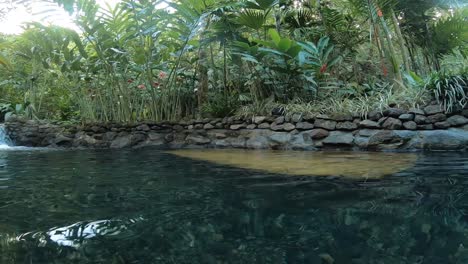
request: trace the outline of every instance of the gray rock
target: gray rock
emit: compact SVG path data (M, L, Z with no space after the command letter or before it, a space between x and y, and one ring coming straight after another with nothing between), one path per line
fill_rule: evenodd
M416 115L413 114L403 114L398 117L398 118L403 121L410 121L414 120L414 116Z
M291 131L295 129L296 127L294 124L290 123L285 123L283 129L286 131Z
M211 120L210 123L210 124L214 125L222 121L222 119L220 118L215 118Z
M106 129L102 127L98 126L92 126L90 130L95 133L105 133L106 131ZM142 125L144 129L146 129L146 127L143 126L145 125ZM38 127L41 128L41 127L42 126ZM148 130L144 130L147 131L148 131ZM149 126L148 128L149 130Z
M255 124L251 124L246 127L246 128L251 130L256 128L258 126Z
M383 131L379 131L371 136L369 139L368 145L371 146L377 146L383 144L392 144L400 141L400 139L398 135L392 131L390 130L381 130Z
M203 129L204 125L203 123L198 123L194 125L194 129Z
M285 117L283 116L279 116L281 117L277 117L274 122L275 124L279 125L284 123L285 121Z
M421 131L420 134L422 138L422 148L430 150L457 150L466 149L468 145L468 134L464 130L458 129L451 130L445 130L425 131Z
M184 130L184 127L182 125L176 124L178 125L174 125L173 128L175 131L180 131Z
M428 121L431 123L441 122L447 120L447 116L446 115L442 113L437 113L439 114L435 114L433 115L427 116Z
M303 117L302 113L294 113L291 117L291 122L295 123L302 122L303 118Z
M413 121L408 121L403 123L403 127L408 130L416 130L417 128L417 124Z
M147 124L143 124L136 127L137 132L138 131L144 131L146 132L151 130L149 126Z
M331 117L325 114L319 114L314 118L318 119L331 120L333 120Z
M18 121L19 117L15 114L11 114L9 115L5 115L4 117L4 121L7 122L13 122Z
M414 120L418 125L427 124L429 122L427 117L422 115L416 115Z
M246 139L242 137L236 137L234 138L229 138L225 139L231 147L236 148L245 148L246 146Z
M72 138L67 137L62 134L57 134L55 138L54 143L59 146L64 145L70 144L73 140Z
M314 122L316 117L315 115L311 114L306 114L303 116L303 120L307 121L308 122Z
M186 138L186 142L190 144L200 145L204 145L210 143L211 141L210 139L199 135L188 135Z
M162 142L160 143L164 142L164 140L165 134L152 132L148 134L148 141L153 142Z
M372 121L378 121L381 117L382 119L382 113L378 111L372 111L368 113L368 115L367 119L371 120Z
M461 114L465 117L467 117L468 119L468 109L464 109Z
M239 130L239 129L247 127L246 126L246 124L244 123L240 124L231 125L230 128L232 130Z
M407 113L407 111L403 109L397 108L389 108L383 111L383 115L386 116L390 117L397 118L401 115Z
M439 105L430 105L426 107L425 106L424 110L427 116L428 115L432 115L440 113L442 113L444 112L443 108Z
M210 123L208 123L204 125L203 129L208 130L213 129L216 127Z
M314 125L308 122L300 122L296 124L296 128L299 130L309 130L314 128Z
M137 144L146 140L146 135L144 134L138 133L136 134L132 134L131 137L131 144L132 146Z
M118 137L111 142L110 148L117 149L126 148L131 146L132 144L132 137L131 135L128 135L124 136Z
M463 130L468 131L468 125L465 125L463 128Z
M379 132L381 130L365 129L361 129L360 131L359 129L358 135L364 137L370 137Z
M215 124L215 128L219 129L223 128L223 123L221 122L219 122Z
M382 126L387 129L394 130L401 129L402 127L402 121L398 119L391 117L389 117L383 124Z
M379 125L380 126L384 125L382 124L390 117L382 117L382 118L377 121L377 122Z
M269 139L275 143L282 144L282 145L286 144L290 141L291 137L291 134L286 132L273 132L269 137Z
M193 130L194 129L194 125L189 125L187 129L189 130Z
M332 131L327 138L324 139L323 142L324 145L344 145L349 146L353 145L354 137L352 134L353 133L338 131Z
M269 141L267 137L266 136L257 134L253 137L249 138L246 142L246 147L250 149L264 149L269 148Z
M314 129L309 132L311 139L322 139L327 137L328 135L329 137L329 131L322 129Z
M411 114L420 115L425 115L425 113L422 109L414 108L410 108L408 112Z
M337 122L336 121L320 119L316 119L314 123L314 127L321 128L329 130L334 130L336 127Z
M174 142L175 136L174 134L168 134L164 136L164 141L168 143L172 142L173 140Z
M117 135L117 133L115 132L109 131L111 132L106 132L103 136L103 140L109 142L113 140L114 140Z
M380 126L377 122L370 120L364 120L359 123L359 127L364 128L368 128L373 129L380 128Z
M353 142L355 146L356 146L361 149L365 149L368 148L368 143L369 139L370 138L366 137L355 136L354 142Z
M450 124L448 122L444 121L445 122L438 122L434 124L434 127L438 129L446 129L450 127Z
M253 123L258 125L259 124L263 123L265 121L266 117L264 116L256 116L252 118L252 121Z
M284 125L283 124L281 125L275 124L277 123L273 123L270 125L270 129L274 131L280 131L284 129Z
M349 131L356 130L358 127L359 126L355 123L348 121L344 122L340 122L336 125L336 129L339 130L344 130Z
M258 125L258 128L261 129L269 129L270 128L270 124L268 123L260 123L262 124Z
M219 139L223 139L227 138L227 135L225 133L217 132L219 133L215 133L214 136L215 138Z
M462 126L468 124L468 118L465 117L460 115L456 115L449 117L447 120L448 124L452 126Z

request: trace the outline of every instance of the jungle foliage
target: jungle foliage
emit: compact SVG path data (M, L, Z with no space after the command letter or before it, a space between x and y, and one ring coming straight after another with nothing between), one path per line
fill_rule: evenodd
M29 117L63 120L132 122L142 120L171 120L196 116L225 116L234 114L251 115L269 111L276 105L287 105L289 109L307 112L364 112L396 104L403 106L416 106L436 98L450 111L466 105L468 101L467 75L468 71L468 9L466 1L430 0L301 0L202 0L175 0L171 1L151 0L124 0L114 7L98 5L94 0L54 0L62 7L73 15L80 32L60 27L31 23L21 35L0 35L0 107ZM159 8L166 1L168 8Z

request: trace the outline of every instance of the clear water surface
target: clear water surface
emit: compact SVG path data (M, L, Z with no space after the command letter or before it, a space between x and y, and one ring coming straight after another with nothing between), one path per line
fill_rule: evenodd
M373 159L382 154L336 153L330 155L280 152L281 159L266 155L258 163L262 165L257 168L250 162L219 158L227 154L222 152L214 155L201 151L199 155L194 152L167 152L148 149L120 151L100 150L65 151L52 150L0 149L0 264L26 263L30 264L81 263L288 263L346 264L453 263L468 264L468 153L394 154ZM376 166L374 178L372 173L358 177L361 168ZM249 160L263 154L243 151L242 156ZM354 159L360 168L355 169L340 165ZM284 171L285 164L279 165L282 159L290 160L287 164L296 164ZM308 154L315 163L307 165ZM337 168L323 171L321 167Z

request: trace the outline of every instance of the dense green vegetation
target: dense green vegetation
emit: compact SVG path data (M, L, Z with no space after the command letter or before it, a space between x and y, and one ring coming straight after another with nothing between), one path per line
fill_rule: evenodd
M114 8L99 6L92 0L55 0L74 16L81 33L56 26L46 26L36 23L30 24L22 35L0 36L0 111L25 115L31 118L66 120L131 122L141 120L171 120L191 116L215 116L263 114L270 112L273 107L281 105L291 112L357 112L362 114L394 104L404 107L422 105L436 97L450 112L468 104L468 8L466 1L432 0L312 0L308 1L276 0L251 0L245 1L223 0L173 0L168 3L170 8L158 9L159 0L123 1Z

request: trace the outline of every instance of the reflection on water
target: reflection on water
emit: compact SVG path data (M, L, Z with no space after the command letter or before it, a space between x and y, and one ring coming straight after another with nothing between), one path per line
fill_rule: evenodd
M217 150L209 149L207 150L177 150L168 152L180 156L200 160L204 160L221 164L234 166L242 168L263 170L268 172L293 175L336 176L342 176L354 178L377 178L410 168L414 164L417 159L416 154L408 153L387 153L377 152L373 153L365 152L323 152L261 151L239 150Z
M272 154L237 152L247 157L259 155L280 163L283 158L288 160L289 174L258 167L241 166L239 162L225 163L223 159L198 155L198 159L146 149L127 151L17 151L0 152L0 161L7 166L0 167L0 222L0 263L10 264L21 263L47 264L52 263L249 263L349 263L368 264L447 263L468 264L468 200L466 196L468 185L468 153L395 154L380 159L373 154L337 153L328 154L279 152ZM360 173L356 168L339 165L351 158L365 166L383 167L388 164L401 162L401 167L385 171L387 177L363 179L352 175ZM305 161L309 164L314 159L314 166L335 165L337 171L327 174L301 166L301 173L290 173ZM226 152L217 152L219 157Z

